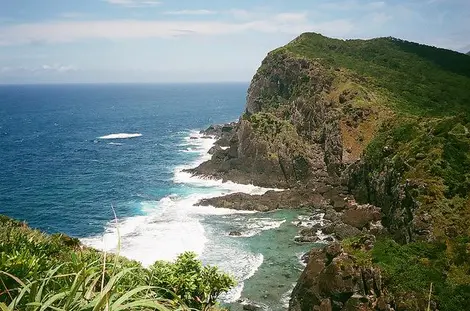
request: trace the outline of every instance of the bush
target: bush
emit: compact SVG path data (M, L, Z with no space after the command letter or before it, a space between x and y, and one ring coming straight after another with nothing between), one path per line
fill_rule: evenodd
M103 253L83 246L75 239L62 235L47 235L28 227L23 223L17 222L0 215L0 310L42 310L102 310L106 307L108 311L116 310L157 310L164 311L193 308L204 310L216 304L216 299L224 292L228 291L235 283L232 277L219 271L216 267L203 266L194 253L183 253L174 263L158 261L149 269L143 268L139 263L116 255Z

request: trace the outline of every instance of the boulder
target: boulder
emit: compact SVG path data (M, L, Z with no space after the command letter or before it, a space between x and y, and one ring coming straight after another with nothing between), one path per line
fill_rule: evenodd
M380 271L370 266L366 266L358 264L355 258L344 251L339 243L333 243L321 249L312 249L308 254L308 262L292 293L288 311L320 310L329 311L375 310L374 307L379 303L379 298L385 296L381 289L381 278ZM386 302L381 304L386 306Z
M209 149L208 153L211 155L215 154L216 152L223 151L223 150L220 146L216 145L215 145Z
M342 240L346 238L352 237L357 235L361 233L362 232L358 229L349 225L342 223L338 223L336 224L332 224L328 226L327 226L322 230L324 234L333 234L335 235L337 239Z

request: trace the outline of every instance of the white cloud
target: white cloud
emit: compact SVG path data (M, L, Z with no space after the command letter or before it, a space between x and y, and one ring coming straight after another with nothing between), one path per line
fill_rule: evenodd
M358 0L340 0L338 1L327 1L320 4L317 6L321 9L334 10L346 10L348 11L353 10L362 11L373 10L386 7L387 5L385 1L372 1L366 2Z
M0 69L0 73L19 73L23 72L34 73L64 73L69 72L78 71L78 67L71 65L65 65L56 63L51 65L47 64L36 66L25 66L13 67L7 66Z
M0 27L0 45L44 44L49 43L61 43L89 39L109 39L114 40L136 38L166 38L178 36L203 35L207 36L233 34L248 32L299 34L306 31L317 31L332 36L346 36L355 26L347 20L335 20L326 22L310 23L304 13L283 13L248 21L230 22L208 21L167 21L159 20L151 21L129 20L63 21L23 24Z
M307 21L307 14L305 13L281 13L276 15L275 14L274 19L277 21L288 23L306 23Z
M371 14L372 20L375 24L383 24L387 22L393 18L391 15L381 12L380 13L376 12L376 13Z
M160 4L161 3L160 1L152 0L102 0L110 4L118 5L126 7L131 7L135 8L142 7L147 7L156 6Z
M218 13L215 11L203 9L198 9L200 10L186 10L170 11L164 12L164 14L169 15L212 15Z
M87 14L79 12L64 12L60 14L59 13L59 17L69 19L75 19L82 18L87 16Z

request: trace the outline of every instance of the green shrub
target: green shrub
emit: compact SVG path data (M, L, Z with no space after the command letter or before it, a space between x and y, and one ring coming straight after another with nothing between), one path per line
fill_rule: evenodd
M137 262L116 255L103 253L83 246L75 239L62 235L47 235L29 228L23 223L17 222L0 215L0 290L0 310L19 310L23 311L50 310L106 310L110 311L125 310L157 310L164 311L193 308L202 310L214 306L219 295L229 290L235 283L232 277L219 271L216 267L203 266L194 253L182 253L174 263L158 261L149 269L144 268Z

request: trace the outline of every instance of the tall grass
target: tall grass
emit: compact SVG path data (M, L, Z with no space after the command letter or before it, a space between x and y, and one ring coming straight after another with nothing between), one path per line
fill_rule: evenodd
M0 311L43 311L47 310L64 311L86 311L152 310L167 311L197 309L204 310L214 306L219 295L235 284L234 279L213 267L203 266L194 253L184 253L174 262L158 261L148 269L142 267L138 262L132 261L115 254L109 254L85 247L76 240L62 235L50 236L29 228L25 224L0 216Z

